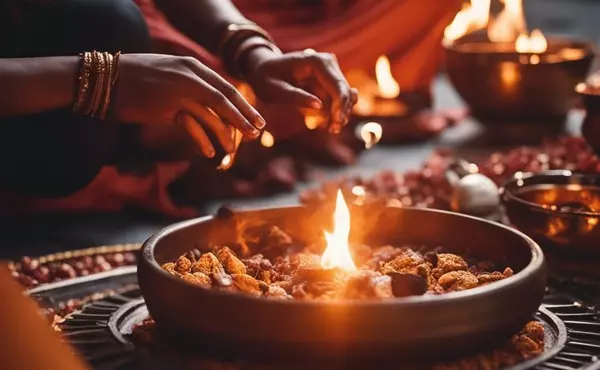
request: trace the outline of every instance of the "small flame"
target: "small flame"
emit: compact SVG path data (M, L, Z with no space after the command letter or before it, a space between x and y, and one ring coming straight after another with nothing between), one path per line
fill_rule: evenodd
M518 37L515 42L515 50L519 53L530 53L539 54L544 53L547 49L547 41L543 33L539 29L533 30L529 36L525 33L521 33Z
M350 214L349 209L344 199L342 191L338 189L334 214L333 233L324 232L327 243L326 248L321 258L321 266L325 269L339 268L350 271L357 270L350 253L348 240L350 233Z
M233 159L231 154L226 154L228 155L225 155L220 164L219 168L225 169L229 167L231 164Z
M219 170L224 171L229 169L233 164L238 149L243 139L243 134L237 129L232 126L228 126L231 134L232 139L234 143L234 152L229 154L225 155L221 162L217 168Z
M306 127L310 130L314 130L324 123L324 118L323 118L319 116L311 115L307 115L305 118L305 123Z
M383 132L382 127L379 123L375 122L368 122L363 125L357 127L358 131L357 133L360 138L365 144L365 149L370 149L379 142L382 137Z
M269 148L273 146L275 142L275 140L272 134L269 132L265 130L262 135L260 141L262 146Z
M489 20L490 0L471 0L470 5L466 5L455 17L452 23L448 26L446 28L444 32L444 39L448 41L453 41L459 39L467 34L486 27Z
M385 55L381 55L377 60L375 68L378 87L378 92L381 97L387 99L392 99L397 97L400 93L400 87L398 83L392 75L391 70L390 61Z
M522 0L504 0L504 8L488 28L488 38L493 42L514 42L520 34L525 33L527 28L523 13Z

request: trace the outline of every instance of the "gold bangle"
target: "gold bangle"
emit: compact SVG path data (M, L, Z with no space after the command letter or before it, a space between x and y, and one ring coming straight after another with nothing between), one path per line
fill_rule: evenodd
M119 51L114 55L113 64L114 62L113 68L114 72L114 76L112 80L112 84L113 86L115 85L118 78L119 72L119 61L121 54L121 52Z
M107 69L106 73L106 77L103 82L103 87L104 87L103 91L104 93L102 105L100 112L99 118L104 119L110 103L111 94L113 77L113 56L109 53L105 51L104 56L106 61L106 65Z
M78 91L72 108L73 112L83 114L91 117L103 119L106 117L112 95L113 89L118 76L118 66L120 51L113 55L107 52L99 52L95 50L91 52L85 52L81 54L82 65L80 70Z
M245 56L251 51L258 48L265 47L273 52L278 55L283 55L282 51L275 45L271 42L265 39L261 38L257 38L245 41L239 45L230 63L226 64L229 70L233 72L237 76L244 77L245 73L244 67L242 62Z
M72 110L75 113L79 113L81 110L87 94L89 87L89 81L91 65L91 55L88 51L84 53L80 54L81 63L80 74L78 78L78 89L75 100Z
M105 74L106 62L102 53L95 51L93 53L95 57L96 63L96 73L95 86L94 93L92 103L90 106L87 114L92 117L96 117L102 97L103 93L104 87L103 83Z
M94 50L91 53L91 71L92 77L90 81L91 83L91 90L90 88L91 95L88 96L86 110L85 108L84 114L88 116L91 115L93 107L94 101L95 101L98 87L97 81L98 75L98 65L99 63L97 54Z
M275 43L272 37L266 30L254 23L237 24L233 23L227 25L224 32L222 33L217 49L217 53L219 56L223 56L228 45L232 40L238 37L241 33L244 34L256 35L266 39L271 42Z

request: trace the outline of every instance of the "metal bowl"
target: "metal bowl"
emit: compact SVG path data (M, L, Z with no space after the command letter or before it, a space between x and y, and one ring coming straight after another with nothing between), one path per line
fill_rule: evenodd
M555 247L570 253L600 254L600 175L573 173L567 170L555 170L538 173L518 173L500 189L501 198L511 223L543 246Z
M591 86L586 83L581 83L576 86L576 92L581 96L584 107L586 111L586 115L582 125L582 134L588 143L594 150L596 154L600 154L600 88Z
M592 44L582 41L567 40L558 38L548 38L548 53L557 53L561 50L580 50L579 55L561 60L548 60L543 56L515 53L513 43L490 43L482 37L466 37L445 45L446 53L446 72L454 88L470 107L474 116L484 122L498 122L515 121L540 122L564 120L566 115L577 103L578 95L573 91L576 84L584 80L594 56Z
M431 295L376 301L347 301L325 302L271 300L201 288L190 284L163 271L159 265L173 260L191 248L207 249L208 243L225 244L234 240L238 223L259 220L275 224L299 241L310 241L323 236L322 228L332 214L303 207L290 207L238 212L230 218L205 217L176 224L163 229L145 242L138 267L139 284L150 312L162 334L183 345L223 348L238 354L265 359L302 359L311 361L315 358L371 358L419 361L458 356L497 344L522 328L531 318L542 300L546 281L546 268L544 256L538 245L524 234L500 224L450 212L420 209L386 207L362 213L360 208L353 208L352 242L368 242L378 246L384 243L444 246L452 251L510 266L518 273L504 280L470 290L437 296Z

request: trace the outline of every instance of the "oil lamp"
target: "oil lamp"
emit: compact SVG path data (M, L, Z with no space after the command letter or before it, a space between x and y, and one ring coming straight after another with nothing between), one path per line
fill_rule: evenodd
M402 117L407 114L408 109L398 98L400 94L400 86L391 73L391 68L389 59L385 55L381 55L377 60L375 66L375 81L365 76L359 76L360 81L356 84L359 86L359 99L353 110L355 116L362 119L392 119ZM352 79L352 72L348 78Z
M446 70L450 80L457 91L470 107L474 116L486 122L519 120L524 121L563 121L568 111L577 104L577 95L574 91L574 86L585 78L594 55L592 44L584 41L547 36L537 29L528 32L521 0L505 0L502 12L492 19L489 14L490 0L471 0L470 4L464 7L445 30L443 44L446 50Z

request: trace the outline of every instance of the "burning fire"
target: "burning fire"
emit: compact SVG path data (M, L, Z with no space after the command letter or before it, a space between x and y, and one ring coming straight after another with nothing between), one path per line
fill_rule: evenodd
M519 35L515 43L515 48L517 52L522 53L530 53L541 54L547 50L547 41L543 34L540 30L536 29L531 32L530 37L523 33Z
M488 37L491 42L502 42L509 43L514 42L515 50L519 53L530 53L539 54L544 53L547 49L547 40L541 31L536 29L527 35L527 25L524 16L522 4L522 0L504 0L504 9L499 13L497 17L490 22L490 0L470 0L470 4L463 8L456 16L453 21L445 30L444 35L445 41L451 42L475 31L486 28Z
M483 28L487 27L489 20L490 0L471 0L470 5L466 5L455 17L452 23L445 29L444 34L445 39L451 41L457 40L467 34Z
M306 116L305 117L305 126L310 130L314 130L316 129L326 121L323 117L312 115L308 115Z
M230 130L231 136L234 142L234 152L229 154L225 155L221 162L217 168L219 170L226 170L230 168L233 164L237 150L241 143L243 138L243 134L236 128L232 126L228 126L229 130ZM217 115L214 112L212 113Z
M393 99L399 96L400 92L400 87L398 83L392 75L391 70L390 61L384 54L377 59L375 69L376 76L379 96L386 99Z
M269 132L265 130L262 135L260 141L262 146L269 148L273 146L275 142L275 140L272 134Z
M350 232L350 213L341 190L338 190L335 209L333 217L333 233L324 232L327 243L326 248L321 258L321 266L325 269L329 269L338 268L349 271L355 271L356 267L350 253L348 240Z
M375 122L368 122L363 125L357 127L357 135L365 144L365 149L370 149L377 144L380 140L382 136L383 132L382 127L379 123Z

